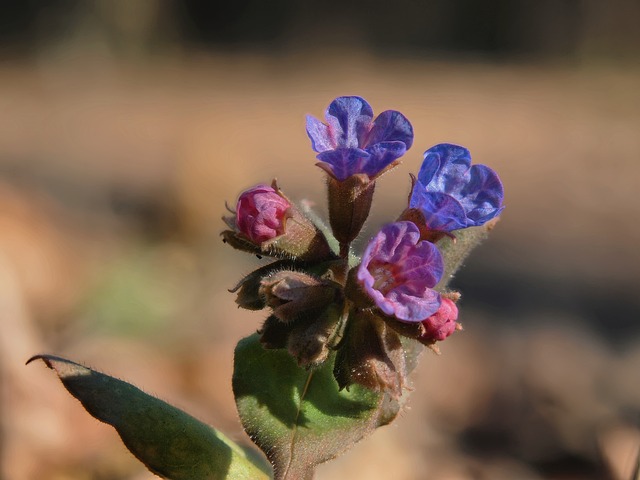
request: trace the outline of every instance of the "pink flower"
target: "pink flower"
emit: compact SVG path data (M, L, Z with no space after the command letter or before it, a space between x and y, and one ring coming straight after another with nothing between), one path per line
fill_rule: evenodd
M244 191L239 198L236 210L236 228L253 242L259 244L283 234L288 211L291 206L290 202L273 189L275 188L261 184Z
M458 309L455 303L450 299L442 297L440 306L436 312L421 323L425 328L425 332L419 340L423 342L427 342L442 341L453 333L456 329L456 321L458 317Z
M411 222L403 221L385 225L369 243L363 255L361 264L357 273L357 279L366 292L383 312L405 322L421 322L437 312L440 305L440 296L433 288L441 279L444 269L442 257L436 246L428 241L420 241L420 230Z

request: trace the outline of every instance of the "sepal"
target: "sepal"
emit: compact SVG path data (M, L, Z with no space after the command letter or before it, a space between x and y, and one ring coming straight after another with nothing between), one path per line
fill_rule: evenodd
M239 281L236 286L229 290L230 293L236 293L236 302L240 308L251 310L260 310L266 307L266 302L264 297L260 292L261 282L262 278L283 270L291 270L295 265L292 261L280 260L264 266L252 272Z
M341 245L347 245L356 238L369 215L375 187L375 182L370 180L366 174L357 174L349 177L342 182L331 176L327 176L327 180L329 215L330 224L335 237Z
M398 334L386 325L382 319L370 310L360 310L352 313L348 322L344 340L337 352L334 370L334 375L341 390L353 384L358 384L378 392L388 392L392 397L399 398L406 383L406 369L404 351Z
M265 276L261 279L258 291L259 297L264 298L266 305L272 309L274 315L281 321L285 323L290 323L302 317L309 317L320 311L324 310L340 296L339 286L332 281L320 279L302 271L290 270L280 270Z

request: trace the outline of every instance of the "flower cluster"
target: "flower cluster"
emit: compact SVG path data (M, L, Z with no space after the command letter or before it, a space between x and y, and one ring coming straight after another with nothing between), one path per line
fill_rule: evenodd
M376 181L381 174L396 166L413 143L413 128L405 116L394 110L385 111L375 118L371 107L362 97L338 97L329 105L323 122L312 116L307 117L306 129L321 168L327 176L330 229L316 224L287 198L276 184L255 186L241 193L232 216L224 218L230 229L222 233L224 241L235 248L275 260L244 277L234 289L239 306L252 310L269 309L270 313L259 331L262 346L269 349L287 349L301 367L312 368L334 358L334 375L341 389L355 383L399 397L405 384L405 356L401 337L408 337L433 348L459 328L457 301L461 294L446 290L447 263L439 247L441 241L454 239L459 230L484 225L502 212L503 187L496 173L485 165L472 165L469 151L462 146L441 143L426 150L421 168L413 181L408 203L396 221L384 225L368 243L360 259L355 262L351 247L369 214Z

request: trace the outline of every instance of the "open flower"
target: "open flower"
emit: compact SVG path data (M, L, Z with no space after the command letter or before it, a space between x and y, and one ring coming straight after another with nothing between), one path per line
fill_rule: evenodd
M428 241L420 241L420 231L413 222L401 221L384 226L368 244L362 258L362 262L357 271L357 279L368 295L383 312L405 322L421 322L437 312L441 302L440 295L432 289L442 277L444 268L442 258L436 246Z
M264 184L260 184L245 191L241 194L237 203L236 214L236 226L238 230L256 244L259 244L283 234L287 212L291 206L290 202L282 196L273 188Z
M473 226L479 226L496 217L503 210L502 203L504 195L502 183L495 171L484 165L471 165L471 154L466 148L451 144L439 144L425 151L424 160L413 187L409 207L421 211L428 229L446 232Z
M400 157L411 147L413 140L413 130L409 121L399 112L391 110L384 111L374 121L372 108L363 98L355 96L337 97L329 106L325 114L326 124L312 116L307 116L306 129L311 140L313 150L318 152L319 166L336 179L342 181L355 174L365 174L371 178L375 177Z

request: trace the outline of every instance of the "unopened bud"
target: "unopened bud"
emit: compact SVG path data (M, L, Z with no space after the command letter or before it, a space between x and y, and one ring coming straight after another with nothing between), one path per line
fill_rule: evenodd
M229 290L232 293L236 293L236 302L240 308L251 310L262 310L266 305L264 296L260 294L261 281L265 277L276 272L292 268L294 264L290 261L284 260L279 260L256 270L247 275L233 288Z
M397 333L386 325L384 321L369 310L362 310L350 316L345 334L345 339L342 343L336 356L334 374L340 389L347 388L352 384L359 384L375 391L386 391L396 398L402 394L402 390L406 382L406 367L404 353L401 341Z
M337 304L332 304L316 317L297 322L295 326L288 337L287 348L290 354L295 358L300 366L307 367L319 365L327 359L329 352L329 344L335 334L341 313L342 307L342 303Z
M431 344L437 341L442 341L452 334L457 328L458 309L455 303L449 298L442 296L441 300L441 304L437 312L422 322L425 329L424 333L418 340L422 343L427 344Z
M246 191L241 194L233 217L225 217L224 221L232 229L222 232L223 240L234 248L256 254L286 259L305 261L320 261L335 257L321 231L287 199L274 181L271 187L261 184Z
M285 229L285 222L289 214L291 203L275 189L264 184L260 184L247 190L241 194L238 200L236 210L236 223L237 229L254 243L259 244L283 234Z
M316 314L335 300L337 293L336 286L331 282L318 279L306 273L298 271L283 270L274 273L262 279L259 289L260 296L264 298L267 306L271 307L275 316L283 322L288 323L294 321L302 316Z

